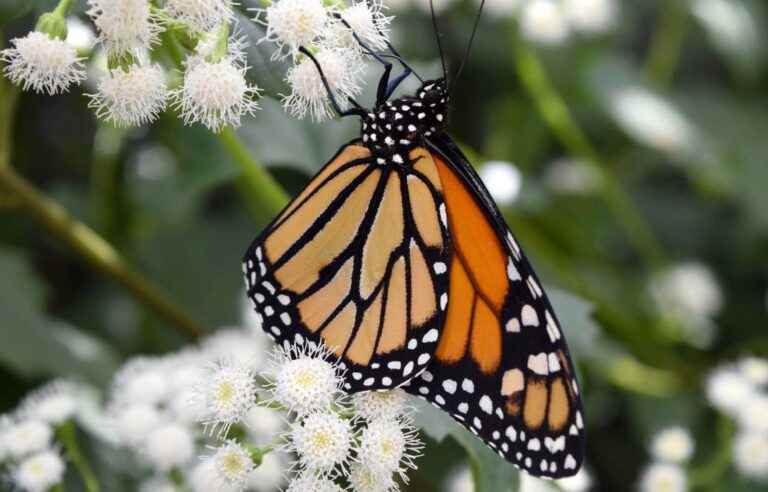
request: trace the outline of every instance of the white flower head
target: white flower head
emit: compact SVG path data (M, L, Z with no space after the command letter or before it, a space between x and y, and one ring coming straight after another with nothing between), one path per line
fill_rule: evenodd
M250 474L254 469L254 463L248 451L235 441L229 440L221 446L215 449L213 454L203 459L209 460L214 464L214 468L218 477L219 486L214 490L218 490L223 487L230 487L239 490L243 489L248 479Z
M345 470L350 457L350 450L354 433L350 422L331 412L315 412L308 415L301 421L292 426L286 448L298 454L298 463L301 468L311 470L323 474L330 474L339 470Z
M273 409L258 405L256 405L244 416L243 421L246 427L247 431L253 442L257 444L266 444L273 440L275 436L284 430L286 423L283 414Z
M523 175L517 166L510 162L502 161L490 161L483 164L479 173L482 180L493 198L501 205L508 205L514 203L519 196L522 187Z
M745 432L738 434L734 442L734 463L737 470L744 475L753 478L764 480L768 480L768 434L762 433Z
M654 457L660 461L672 463L683 463L689 461L693 454L695 445L690 433L687 429L680 427L671 427L662 430L655 435L651 443L651 451Z
M230 22L233 17L232 4L232 0L166 0L163 7L170 17L187 25L195 32L203 32L214 28L218 25L224 22Z
M147 404L158 404L170 396L170 387L166 372L167 366L164 359L153 357L134 357L122 366L113 378L111 389L111 401L113 405L146 403Z
M77 49L89 50L92 49L96 41L96 35L90 23L85 22L78 17L73 15L66 18L67 26L67 34L66 43Z
M172 93L175 107L179 110L185 124L201 123L213 132L219 132L225 127L240 127L242 116L254 114L259 108L258 103L253 99L259 96L259 89L246 81L246 67L239 63L237 59L231 56L226 56L215 62L209 61L205 58L196 55L185 61L186 67L182 86Z
M743 375L756 386L764 386L768 384L768 360L756 357L745 357L739 361L738 368Z
M462 466L449 474L447 481L447 492L474 492L475 488L471 471L468 466ZM521 479L526 476L526 474L522 474Z
M376 492L396 492L399 488L393 477L392 473L386 474L382 474L380 470L373 469L362 463L353 463L350 469L349 478L350 484L355 491Z
M523 36L533 42L548 45L555 45L560 44L566 40L570 34L570 29L560 5L553 0L530 0L524 4L522 10L520 18L520 28Z
M357 460L368 468L383 476L388 476L397 472L407 484L406 469L416 469L415 460L419 456L423 446L416 430L407 417L397 419L379 419L371 422L362 430L359 446L357 450Z
M13 481L20 489L30 492L45 492L62 481L65 470L65 465L63 460L59 454L52 450L43 450L23 460L14 470L12 476Z
M574 29L589 34L599 34L610 30L617 22L617 6L615 0L562 0L562 6L565 16L569 23Z
M300 415L305 415L311 412L327 410L334 404L342 404L340 389L343 381L342 372L328 350L323 346L305 344L290 346L287 350L279 346L274 350L269 370L265 376L270 382L268 386L273 401Z
M291 94L283 97L283 105L292 116L302 119L308 116L318 123L333 117L334 111L330 102L328 91L323 83L317 67L311 59L306 56L288 70L286 79L291 88ZM361 88L359 80L363 67L358 57L346 51L329 48L323 48L314 55L326 78L329 87L342 110L348 106L348 99L360 93Z
M150 432L147 436L142 455L157 471L164 472L181 467L189 462L195 456L195 447L194 436L188 428L177 423L172 422L161 426Z
M756 393L743 404L742 404L737 414L737 420L743 430L768 434L768 395Z
M78 84L86 78L85 66L82 61L77 55L75 48L60 39L55 39L44 33L34 31L23 37L10 40L13 47L0 51L0 60L6 64L2 71L10 81L26 90L53 95L65 92L73 85Z
M683 468L678 465L662 463L655 463L646 468L641 478L640 487L640 492L656 492L660 491L669 492L685 492L688 490L687 485L687 477Z
M316 492L344 492L344 489L329 479L315 474L311 472L304 472L292 480L289 484L285 492L305 492L309 491Z
M721 311L723 304L723 296L722 291L712 271L704 264L697 262L684 262L658 273L652 282L651 289L652 294L662 309L683 317L691 315L709 317L717 315Z
M99 39L111 54L118 56L139 52L155 44L162 29L155 16L151 11L149 0L88 0L89 9L88 13L99 31Z
M555 191L559 193L580 195L587 194L597 191L602 185L602 175L595 167L582 160L566 157L562 157L553 161L547 170L546 177L547 184Z
M276 43L277 49L273 54L272 59L278 59L297 55L301 46L310 46L324 31L329 19L329 13L321 0L279 0L272 3L265 9L259 12L267 28L264 39Z
M383 391L368 391L355 393L352 397L354 408L357 415L369 421L383 418L388 419L394 418L412 412L412 407L407 404L408 396L403 390L398 389Z
M31 393L19 404L19 413L28 417L39 419L52 425L57 425L68 420L74 416L77 410L78 387L73 383L62 380L54 380Z
M365 51L355 38L354 34L373 51L386 50L389 37L389 28L392 18L384 14L385 4L380 0L375 0L371 2L359 1L340 11L339 14L344 23L337 19L329 23L326 31L323 36L325 45L350 50L361 54Z
M240 422L256 403L257 387L254 373L246 366L224 360L211 365L209 374L201 387L197 388L199 398L205 402L206 412L203 422L212 432L222 436L227 434L231 425Z
M592 489L593 484L594 486L594 481L590 473L586 467L582 467L576 474L565 478L557 479L556 483L564 492L586 492Z
M275 490L284 490L279 486L285 482L285 476L288 465L288 458L282 453L278 451L273 451L262 456L262 463L249 474L247 482L247 490L255 492L272 492Z
M715 369L709 376L706 383L706 394L708 399L713 406L727 415L734 416L738 414L745 405L748 402L753 398L756 392L755 388L745 376L731 366L726 366Z
M242 492L241 488L232 487L222 483L221 478L214 462L210 459L203 459L191 470L188 482L194 492Z
M113 405L110 410L112 423L117 434L121 441L129 446L137 446L144 442L148 434L163 423L163 417L158 409L153 405L142 403Z
M228 358L240 364L245 365L256 371L264 365L266 357L266 344L264 338L250 331L238 328L220 329L203 341L202 348L204 355L211 360L219 360L223 358Z
M6 423L0 437L0 447L4 448L4 453L12 457L17 459L27 455L41 451L50 447L53 437L53 429L45 422L38 419L24 419L19 421Z
M94 108L96 116L119 127L130 127L144 125L155 121L166 106L166 101L168 93L165 74L161 66L156 64L137 64L125 69L121 67L110 70L108 74L99 81L97 93L88 95L90 98L89 107Z

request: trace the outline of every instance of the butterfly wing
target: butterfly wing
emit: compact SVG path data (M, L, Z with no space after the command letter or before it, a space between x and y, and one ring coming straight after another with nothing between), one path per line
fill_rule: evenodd
M445 201L452 246L448 308L435 356L428 369L406 387L409 392L424 397L449 413L506 459L534 475L556 478L574 474L582 464L585 440L582 411L575 371L555 314L532 268L509 231L494 203L466 159L446 135L432 140L431 157L439 175Z
M445 221L441 221L439 212L442 202L436 168L428 166L430 159L413 166L377 166L369 150L354 143L344 147L253 243L246 253L243 266L249 295L264 330L281 345L325 343L348 370L344 388L349 392L397 387L423 371L434 352L447 301L448 237ZM425 151L416 149L410 156L418 162Z

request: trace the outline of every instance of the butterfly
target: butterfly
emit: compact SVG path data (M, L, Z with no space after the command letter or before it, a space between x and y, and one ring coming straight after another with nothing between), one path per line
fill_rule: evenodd
M389 55L369 53L384 64L374 108L368 111L352 100L352 109L342 111L322 75L322 68L308 50L302 52L314 61L328 90L330 101L341 116L356 115L361 121L361 136L343 146L250 246L243 259L247 291L264 330L281 346L325 344L339 360L345 372L344 389L349 393L400 387L437 405L485 442L503 458L535 476L558 478L575 474L583 463L585 440L583 410L575 371L559 322L539 280L478 175L446 130L450 88L445 72L441 78L423 81L415 94L392 99L393 90L413 72L391 45ZM392 66L385 57L399 60L404 72L390 81Z

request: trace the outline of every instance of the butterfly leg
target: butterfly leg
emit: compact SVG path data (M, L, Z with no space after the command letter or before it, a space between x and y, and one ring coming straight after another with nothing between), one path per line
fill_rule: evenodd
M366 113L363 109L354 99L350 98L348 100L354 106L348 110L342 110L329 84L320 64L313 54L304 47L302 46L298 49L313 62L317 69L327 93L332 106L340 117L355 116L363 117Z

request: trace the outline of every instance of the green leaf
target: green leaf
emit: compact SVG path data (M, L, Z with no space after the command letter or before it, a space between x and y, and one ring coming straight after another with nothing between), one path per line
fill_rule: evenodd
M442 411L422 402L417 402L416 424L430 437L439 442L448 437L455 439L465 450L469 460L476 492L510 492L517 491L519 487L519 473L514 466L499 456L489 448L480 440Z

